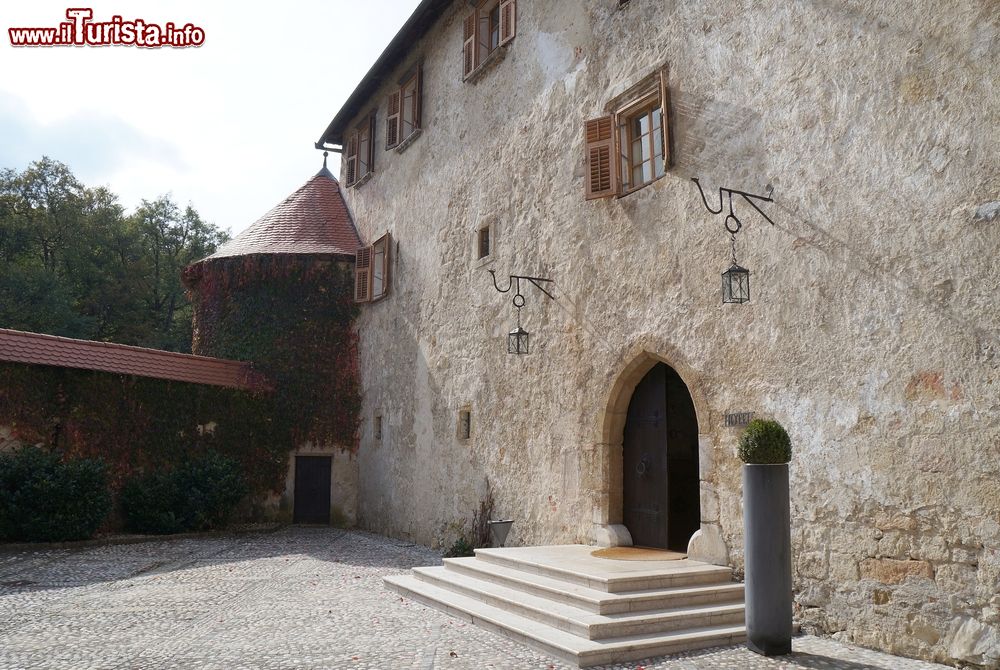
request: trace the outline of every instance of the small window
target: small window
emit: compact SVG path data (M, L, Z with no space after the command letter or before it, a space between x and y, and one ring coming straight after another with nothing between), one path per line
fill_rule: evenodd
M659 95L655 98L642 104L636 109L620 115L618 128L620 154L621 186L623 193L634 190L664 176L664 134L662 130L662 111Z
M373 421L373 433L375 441L382 441L382 415L375 415Z
M663 177L670 164L668 110L669 99L665 71L661 70L648 78L628 93L626 104L619 106L615 113L587 121L585 125L586 172L585 183L586 199L593 199L627 195Z
M467 408L464 408L459 411L458 424L458 438L462 440L468 440L471 436L471 409Z
M374 169L374 162L373 139L375 131L375 117L373 113L361 124L355 128L348 140L345 164L347 186L354 186L364 182L372 173Z
M463 55L463 77L467 78L486 62L491 53L510 42L514 38L516 31L516 0L481 0L476 8L466 19L464 26Z
M490 226L482 227L478 232L478 243L477 247L478 251L478 258L481 259L488 257L490 255L491 251Z
M384 298L388 293L390 286L390 258L392 249L391 234L387 233L371 245L358 249L356 253L355 270L355 302L373 302Z
M400 88L390 93L388 100L388 106L386 136L386 150L402 145L418 131L421 127L422 89L422 69L419 65L411 72L407 73L400 82Z

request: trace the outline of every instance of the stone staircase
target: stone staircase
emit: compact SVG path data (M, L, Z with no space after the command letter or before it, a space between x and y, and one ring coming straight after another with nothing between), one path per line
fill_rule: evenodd
M400 594L582 667L641 659L695 649L739 643L745 639L743 585L732 582L731 569L688 560L666 561L626 561L593 558L589 553L595 548L582 545L476 550L476 557L445 559L442 566L416 568L408 574L385 577L386 585Z

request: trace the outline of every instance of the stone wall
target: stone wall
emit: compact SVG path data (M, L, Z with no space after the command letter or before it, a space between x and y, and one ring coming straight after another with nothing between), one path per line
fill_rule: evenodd
M901 654L988 667L1000 665L1000 326L995 265L1000 246L996 3L989 2L692 2L633 0L620 12L614 0L520 0L517 36L503 59L474 83L461 82L462 21L469 5L459 0L397 70L400 75L421 57L424 63L423 133L403 152L383 151L388 78L370 106L378 108L375 175L345 194L365 240L390 230L396 243L391 296L363 309L359 322L364 403L359 464L358 520L365 527L434 546L449 545L472 515L489 480L495 488L498 515L515 519L510 544L614 540L621 513L621 429L631 390L657 359L674 366L693 393L700 428L702 528L696 554L743 568L738 429L724 427L725 412L750 411L782 421L793 439L792 496L797 616L805 627ZM673 164L665 178L625 198L584 202L583 122L601 114L611 99L663 64L669 67ZM752 270L752 303L721 306L719 273L728 266L729 245L720 218L707 214L690 179L760 193L773 186L772 227L740 204L739 259ZM530 289L522 322L533 335L531 356L506 355L505 334L515 324L510 299L495 292L487 270L555 279L556 302ZM487 261L474 260L476 230L491 224L495 251ZM458 410L472 408L472 439L457 438ZM382 441L371 435L374 415L383 416Z

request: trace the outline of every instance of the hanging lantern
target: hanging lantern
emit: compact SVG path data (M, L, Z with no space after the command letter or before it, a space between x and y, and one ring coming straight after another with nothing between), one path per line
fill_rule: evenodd
M734 258L734 261L727 271L722 273L722 278L723 304L740 304L750 301L749 276L750 272L736 263Z
M513 330L511 330L508 336L508 354L529 354L529 333L519 325Z
M750 271L738 264L736 257L736 235L741 229L743 224L734 212L733 199L734 194L741 197L767 221L773 226L774 223L760 207L753 201L774 202L769 193L774 189L768 184L768 196L761 196L734 189L719 187L719 204L717 210L710 206L698 178L692 178L698 188L705 207L711 214L721 214L724 210L724 196L728 193L729 205L729 210L724 220L724 225L731 238L732 259L729 269L722 273L723 304L741 304L750 301L749 277Z
M521 310L525 305L525 298L520 290L520 281L523 279L530 283L551 299L554 299L553 295L540 285L543 283L552 283L553 280L537 277L510 275L507 288L501 289L497 283L494 270L488 270L493 279L494 286L499 293L506 293L516 287L512 303L517 311L516 329L511 330L508 335L508 354L520 355L529 354L529 333L520 325Z

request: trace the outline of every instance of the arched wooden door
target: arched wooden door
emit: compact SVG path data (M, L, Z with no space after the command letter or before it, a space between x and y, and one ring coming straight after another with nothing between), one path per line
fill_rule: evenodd
M635 387L628 409L623 444L623 522L630 532L635 546L655 547L686 551L688 540L699 527L700 517L697 421L692 400L685 384L673 369L662 363L657 363Z

